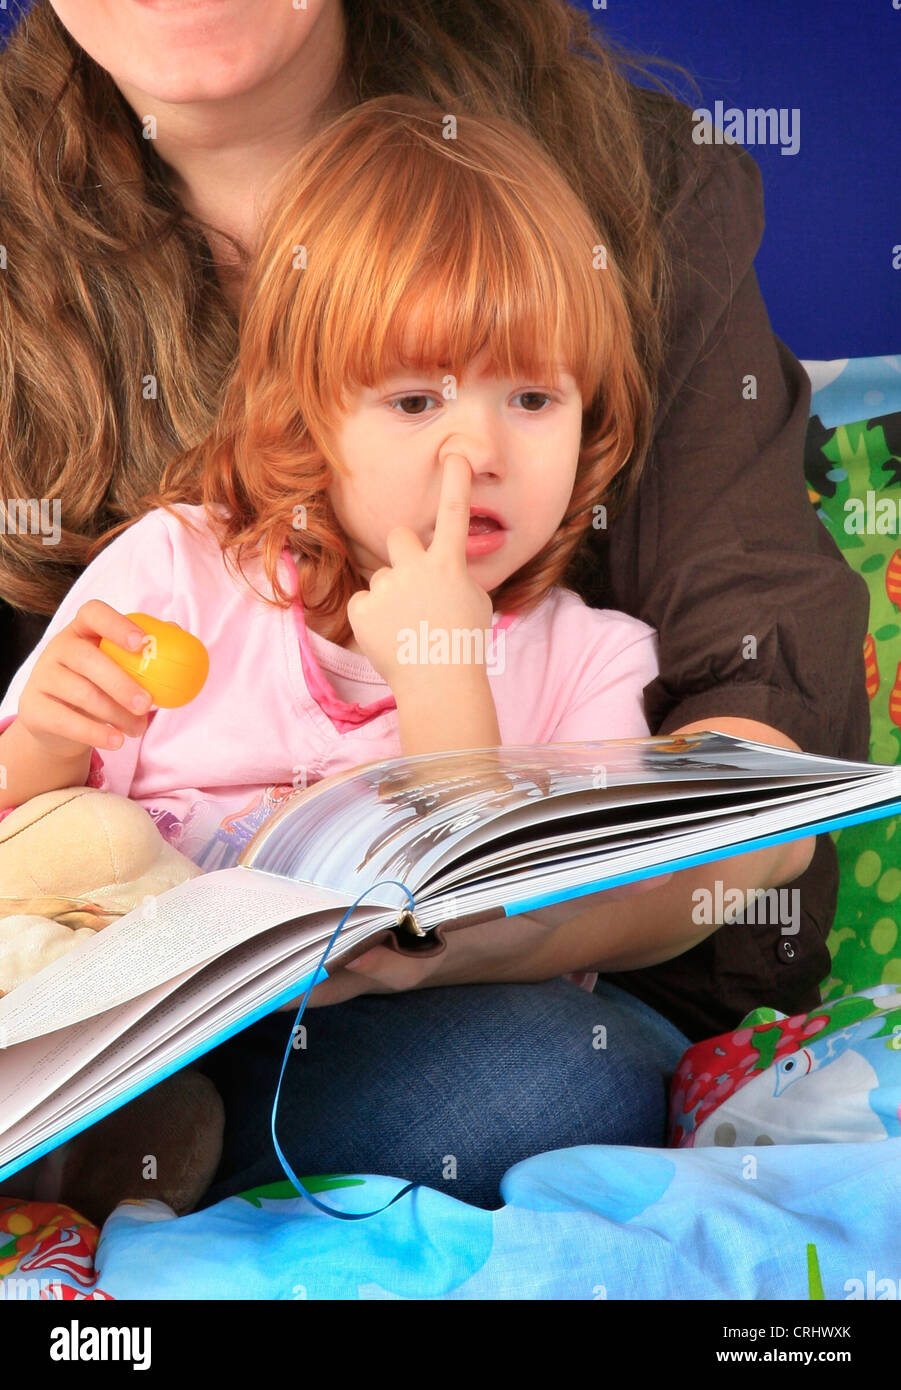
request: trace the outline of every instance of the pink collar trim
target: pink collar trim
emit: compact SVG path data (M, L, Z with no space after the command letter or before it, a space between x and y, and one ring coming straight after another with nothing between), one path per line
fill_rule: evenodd
M300 599L296 597L299 579L291 550L286 546L282 553L288 564L293 580L294 603L293 609L302 667L307 688L319 707L326 715L339 733L345 733L376 718L383 713L396 708L396 699L390 694L366 705L342 700L327 680L312 649ZM507 629L514 620L516 614L502 614L494 625L497 630Z

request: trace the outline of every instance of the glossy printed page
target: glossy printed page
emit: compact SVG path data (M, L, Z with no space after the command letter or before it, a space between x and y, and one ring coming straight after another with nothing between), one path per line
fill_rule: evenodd
M704 783L707 795L770 787L780 790L879 776L874 766L793 753L715 733L537 746L487 748L376 762L292 800L271 818L247 848L243 862L272 873L316 883L354 896L366 890L370 902L404 907L403 884L415 893L462 842L485 841L515 825L541 825L572 813L575 808L621 814L623 830L636 815L628 807L667 800L667 783L678 800L689 782Z

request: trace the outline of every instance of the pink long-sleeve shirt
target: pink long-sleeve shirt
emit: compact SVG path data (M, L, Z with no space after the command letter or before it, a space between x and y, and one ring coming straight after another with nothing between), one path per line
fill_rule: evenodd
M226 568L216 534L203 507L180 504L175 510L189 518L198 535L162 508L149 513L112 541L75 581L33 652L18 670L0 707L0 733L16 714L21 692L41 651L90 598L100 598L122 613L142 612L176 623L201 639L210 654L210 673L200 694L183 708L151 710L143 737L126 737L121 748L94 752L88 784L125 795L144 806L167 841L208 871L233 864L260 824L289 793L333 773L401 754L395 697L368 660L307 629L299 600L289 609L269 605ZM555 587L529 614L496 614L487 665L503 745L647 736L642 693L658 673L656 632L646 624L618 611L591 609L570 590ZM244 559L244 570L259 592L272 594L260 558ZM295 596L299 577L287 548L279 559L281 580Z

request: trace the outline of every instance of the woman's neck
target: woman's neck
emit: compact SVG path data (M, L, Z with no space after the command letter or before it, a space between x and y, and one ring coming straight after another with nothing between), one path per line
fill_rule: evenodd
M154 149L169 167L173 191L192 214L218 231L235 237L253 256L273 189L286 165L326 121L352 105L352 97L342 75L345 35L343 6L327 5L295 57L265 83L226 99L194 103L152 104L160 116ZM233 248L215 231L207 235L216 261L224 271L223 287L237 309L242 286ZM140 117L147 108L147 98L138 90L122 84L123 95Z

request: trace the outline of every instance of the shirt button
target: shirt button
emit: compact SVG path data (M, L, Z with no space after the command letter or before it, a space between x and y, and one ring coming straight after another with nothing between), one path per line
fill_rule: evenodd
M782 962L787 963L793 960L797 954L795 947L790 940L783 939L778 942L776 949L777 956Z

